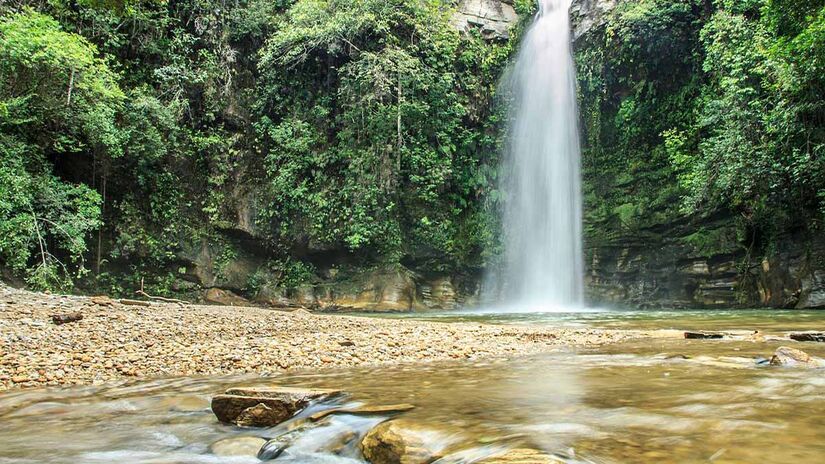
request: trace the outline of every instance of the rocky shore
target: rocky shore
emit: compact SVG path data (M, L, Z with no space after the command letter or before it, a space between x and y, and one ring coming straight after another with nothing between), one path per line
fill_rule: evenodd
M158 377L219 375L254 373L264 375L285 370L331 368L372 365L520 356L566 347L604 344L646 335L642 332L487 325L472 323L441 323L316 314L304 310L284 311L260 308L136 302L104 298L41 294L0 287L0 391L15 388L100 383L124 377L153 378Z

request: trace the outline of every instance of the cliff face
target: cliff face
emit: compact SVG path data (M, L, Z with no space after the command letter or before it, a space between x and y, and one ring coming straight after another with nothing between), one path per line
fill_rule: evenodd
M86 236L86 258L95 270L74 283L86 292L132 294L133 290L234 304L250 300L263 303L383 310L451 309L476 303L486 262L497 249L497 220L491 206L500 200L495 186L503 120L495 88L536 5L535 0L450 0L450 17L439 8L422 9L416 0L387 2L237 2L220 9L153 2L140 31L120 27L130 12L82 7L70 15L55 3L40 4L64 29L85 37L124 72L120 83L130 100L113 120L112 156L102 157L87 143L70 144L81 152L43 158L43 174L55 175L68 185L84 184L101 195L102 230ZM707 37L701 30L722 6L709 0L573 0L570 10L578 70L583 148L587 280L591 304L666 307L825 307L825 238L791 214L777 214L776 228L759 227L752 210L730 204L731 211L702 205L703 214L686 213L683 159L697 159L701 126L696 123L700 102L717 94L704 65ZM11 281L28 275L0 261L1 277ZM28 142L52 151L49 137L26 137ZM26 150L15 148L3 156L25 159ZM63 100L64 88L59 82L52 91ZM46 202L43 210L62 210ZM96 208L89 199L88 218ZM327 34L340 29L349 35Z
M769 249L757 246L738 230L736 214L722 211L703 217L689 217L672 208L679 201L676 175L661 160L650 154L656 150L631 137L629 145L642 145L637 152L616 144L606 126L616 119L624 103L631 99L628 86L633 84L630 71L626 80L615 77L626 71L607 62L621 44L606 38L606 27L618 8L631 0L575 0L571 7L576 53L579 58L586 197L586 248L588 297L592 305L636 307L711 308L752 307L810 308L825 307L825 241L803 231L789 232L775 240ZM482 271L440 272L420 263L365 267L349 262L345 253L309 242L293 243L296 253L312 261L317 271L313 280L289 291L268 284L282 279L265 271L254 195L242 192L232 195L237 221L222 228L222 240L206 240L188 246L178 257L187 269L183 277L194 288L217 288L239 293L263 303L384 310L446 310L478 302ZM510 1L461 0L450 23L465 34L479 33L489 41L506 41L518 18ZM662 57L664 68L683 58L677 55ZM223 293L211 292L211 299L234 298ZM615 173L604 169L608 164L620 166ZM632 176L619 170L632 165ZM251 279L261 283L248 290Z
M736 242L735 237L731 237L730 216L721 216L647 228L632 235L619 235L605 243L590 244L587 249L589 269L586 277L590 301L597 305L648 308L750 308L763 307L808 309L825 307L825 241L803 234L789 234L779 241L774 251L760 255Z
M574 0L570 8L571 20L573 27L573 40L577 41L586 34L604 25L610 12L623 0Z
M510 36L510 30L519 18L513 6L513 0L462 0L458 3L457 10L452 19L452 24L459 30L465 33L477 28L486 39L507 40Z

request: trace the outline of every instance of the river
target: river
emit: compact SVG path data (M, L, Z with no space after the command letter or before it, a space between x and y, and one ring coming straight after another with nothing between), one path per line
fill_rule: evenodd
M770 337L767 341L656 339L629 342L590 349L562 350L542 356L485 362L464 362L292 373L266 379L253 377L187 378L120 382L97 386L6 392L0 396L0 463L255 463L252 457L225 458L210 454L209 444L228 437L245 435L271 437L286 429L244 429L218 424L209 410L209 397L232 385L272 384L343 389L351 394L344 401L377 405L405 402L417 407L403 416L435 431L447 457L438 462L466 462L502 447L529 447L556 454L563 462L623 463L700 462L735 463L769 462L776 463L825 462L825 370L758 365L757 360L768 357L778 346L790 344L815 356L825 357L825 344L770 341L771 334L824 328L825 312L691 311L687 312L602 312L540 315L455 314L427 315L428 319L647 329L759 330ZM362 462L356 446L359 436L381 419L334 415L322 426L294 434L294 447L276 462Z

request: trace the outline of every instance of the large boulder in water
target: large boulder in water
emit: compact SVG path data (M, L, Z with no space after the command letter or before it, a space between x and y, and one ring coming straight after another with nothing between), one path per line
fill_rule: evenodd
M361 450L368 461L373 464L428 464L442 457L445 451L452 441L446 434L423 427L419 424L406 420L401 419L384 422L373 428L361 441Z
M771 359L769 364L776 365L798 367L820 368L825 366L825 360L812 357L803 351L788 347L783 346L778 348Z
M250 427L268 427L276 425L290 418L312 402L326 399L339 395L340 391L328 390L315 390L281 387L273 388L232 388L227 390L225 394L215 396L211 402L212 411L221 422Z

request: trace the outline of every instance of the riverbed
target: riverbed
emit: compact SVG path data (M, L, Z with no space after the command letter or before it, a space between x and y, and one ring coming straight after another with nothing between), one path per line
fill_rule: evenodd
M825 370L778 367L760 363L782 344L825 358L825 344L769 340L688 340L673 338L631 340L595 347L561 348L553 352L507 359L469 360L391 366L299 371L262 378L255 376L184 377L150 381L124 380L97 386L16 391L0 395L0 463L52 463L255 463L255 457L220 458L210 453L210 444L234 436L274 437L283 429L244 429L218 424L209 410L209 398L232 385L283 385L346 390L349 395L341 402L380 405L403 402L417 407L403 417L433 431L444 451L442 462L466 462L508 447L539 449L564 462L620 463L703 462L730 463L770 462L775 463L822 462L825 458ZM653 313L612 313L559 316L466 315L434 317L441 320L486 318L489 324L531 318L531 324L640 328L757 329L767 334L820 327L825 313L723 312L669 312L669 320ZM354 442L382 417L360 418L334 415L324 426L293 435L294 445L279 460L286 462L362 462Z

